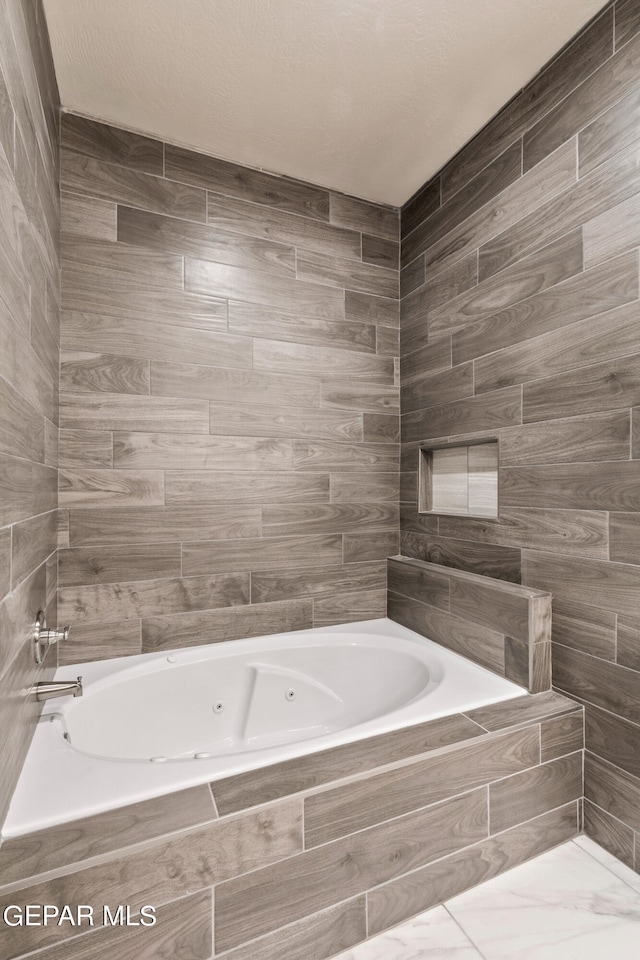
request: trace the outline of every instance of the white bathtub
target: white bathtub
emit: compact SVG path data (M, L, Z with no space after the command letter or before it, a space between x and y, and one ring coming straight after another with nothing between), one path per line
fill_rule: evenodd
M4 826L3 836L15 836L369 736L522 695L527 691L387 619L230 642L61 668L55 679L83 676L84 696L47 701Z

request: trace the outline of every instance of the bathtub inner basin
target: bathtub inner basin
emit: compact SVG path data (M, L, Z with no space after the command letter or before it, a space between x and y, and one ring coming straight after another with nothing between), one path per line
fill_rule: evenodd
M355 726L398 709L437 687L444 675L436 658L427 664L416 651L378 647L334 636L330 642L237 655L216 656L215 646L206 658L194 659L193 652L175 653L154 661L151 668L127 667L94 683L83 697L71 701L56 715L63 726L65 739L74 750L103 759L151 762L202 759L265 749L293 741L301 741Z

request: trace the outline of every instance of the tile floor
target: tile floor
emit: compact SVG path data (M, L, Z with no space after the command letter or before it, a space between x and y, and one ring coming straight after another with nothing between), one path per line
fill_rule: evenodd
M363 944L339 955L335 960L481 960L603 960L611 956L618 960L640 960L640 877L586 837L580 837L469 891Z

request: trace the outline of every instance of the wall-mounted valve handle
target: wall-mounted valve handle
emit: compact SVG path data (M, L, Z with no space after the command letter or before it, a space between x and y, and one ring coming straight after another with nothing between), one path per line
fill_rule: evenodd
M35 660L38 665L42 663L50 646L60 641L67 641L71 627L66 626L59 630L53 630L47 629L45 616L43 611L39 611L35 622L33 631L34 651Z

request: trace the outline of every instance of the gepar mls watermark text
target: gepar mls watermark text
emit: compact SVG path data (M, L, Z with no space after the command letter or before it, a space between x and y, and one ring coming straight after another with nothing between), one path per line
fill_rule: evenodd
M13 904L5 907L2 913L2 919L5 925L11 927L30 926L59 926L82 927L105 926L150 927L156 924L155 907L146 905L137 910L128 905L120 905L113 907L103 906L101 910L89 905L73 905L34 904L20 905Z

